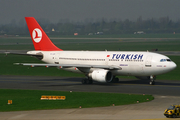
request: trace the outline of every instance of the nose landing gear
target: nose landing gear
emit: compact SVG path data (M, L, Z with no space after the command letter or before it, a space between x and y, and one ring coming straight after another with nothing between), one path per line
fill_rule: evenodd
M155 82L156 76L151 75L149 78L150 80L149 84L151 85L155 85Z

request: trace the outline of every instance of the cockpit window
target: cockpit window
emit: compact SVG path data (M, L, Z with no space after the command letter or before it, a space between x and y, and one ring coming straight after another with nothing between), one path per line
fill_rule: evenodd
M171 61L171 59L166 59L167 61Z
M161 59L160 62L165 62L166 61L170 62L172 60L170 59Z
M160 62L165 62L167 60L165 59L161 59Z

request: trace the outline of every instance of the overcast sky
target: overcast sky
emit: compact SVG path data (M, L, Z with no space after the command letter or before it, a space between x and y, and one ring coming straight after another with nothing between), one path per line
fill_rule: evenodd
M0 0L0 24L5 23L9 23L14 19L18 22L21 18L21 20L25 18L23 17L29 16L34 17L37 19L47 19L52 22L57 22L61 19L69 19L69 21L79 21L79 22L83 21L88 18L89 19L91 19L95 21L98 19L106 18L108 20L113 19L117 19L126 20L124 19L136 20L140 15L144 19L153 18L157 18L169 16L170 19L175 20L175 21L180 19L180 0Z

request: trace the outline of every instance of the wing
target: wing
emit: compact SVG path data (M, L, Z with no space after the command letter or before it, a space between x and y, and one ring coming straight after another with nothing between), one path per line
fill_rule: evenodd
M75 64L47 64L33 63L13 63L16 65L21 65L35 67L43 67L41 66L50 67L55 67L66 68L70 67L85 68L99 68L113 70L121 70L122 68L118 66L110 65L89 65Z

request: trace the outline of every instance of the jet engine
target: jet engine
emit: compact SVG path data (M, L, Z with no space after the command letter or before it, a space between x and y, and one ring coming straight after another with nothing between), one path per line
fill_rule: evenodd
M93 71L91 74L90 72L88 76L91 78L92 78L92 80L100 82L107 82L107 83L112 81L113 77L112 73L108 70L102 69L96 69L98 70L93 70Z

